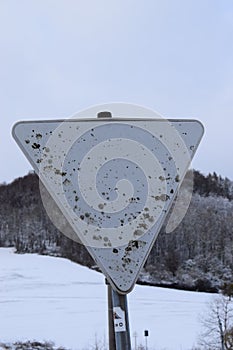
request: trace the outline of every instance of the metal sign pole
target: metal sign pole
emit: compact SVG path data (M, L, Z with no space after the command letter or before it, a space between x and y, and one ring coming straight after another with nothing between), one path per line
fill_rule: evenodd
M112 295L112 288L106 278L105 281L105 282L107 286L108 304L108 326L109 344L109 350L115 350L116 348L115 338L114 323L113 314Z
M120 294L109 286L107 288L111 288L112 304L112 308L113 312L112 315L112 319L114 324L115 338L115 349L118 350L131 350L130 334L129 323L128 307L127 302L127 295L124 295ZM112 347L111 350L113 350Z
M130 335L129 324L128 309L127 300L127 296L119 294L117 291L113 290L106 280L106 283L108 287L108 313L109 335L109 350L131 350ZM101 112L97 114L97 118L102 118L111 119L112 117L111 112Z
M146 348L144 349L148 350L147 339L149 335L149 331L147 330L144 331L145 340Z

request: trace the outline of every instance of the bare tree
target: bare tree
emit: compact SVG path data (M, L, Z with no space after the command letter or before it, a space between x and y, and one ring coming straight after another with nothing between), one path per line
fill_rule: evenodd
M200 344L204 349L209 350L233 350L233 306L231 300L224 296L220 296L214 299L208 307L207 315L203 317L201 321L203 326L204 331L202 332L200 340Z

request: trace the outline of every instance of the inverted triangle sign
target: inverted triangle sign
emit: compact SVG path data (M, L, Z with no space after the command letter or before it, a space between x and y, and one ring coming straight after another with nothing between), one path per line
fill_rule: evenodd
M128 293L133 287L162 226L170 207L176 196L180 185L203 135L203 127L201 123L195 120L133 119L121 119L115 118L110 120L102 119L82 119L35 121L18 122L13 129L13 136L36 172L55 203L51 205L41 190L43 201L48 214L54 223L61 229L61 215L70 225L63 225L62 232L74 240L83 243L114 289L123 294Z

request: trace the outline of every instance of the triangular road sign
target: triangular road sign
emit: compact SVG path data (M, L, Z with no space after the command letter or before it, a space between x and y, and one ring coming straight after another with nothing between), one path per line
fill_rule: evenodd
M72 228L72 234L68 231L63 233L84 244L114 289L123 294L131 291L160 230L203 134L203 127L200 122L193 120L135 119L112 118L114 119L81 119L34 121L18 122L13 129L13 136L39 176L41 181L52 197ZM53 206L47 204L44 198L44 204L49 215L55 222Z

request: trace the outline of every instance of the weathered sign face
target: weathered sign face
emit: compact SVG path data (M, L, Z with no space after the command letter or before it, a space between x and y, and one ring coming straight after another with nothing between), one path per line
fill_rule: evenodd
M139 273L152 247L189 165L203 134L203 126L196 120L131 119L115 119L108 120L104 119L74 119L62 121L52 120L48 121L20 122L14 126L13 135L17 142L39 176L42 182L71 226L71 230L63 228L63 233L75 240L82 242L86 247L114 288L121 293L127 293L133 288ZM56 225L57 217L54 213L54 207L47 204L47 196L44 201L47 212Z

